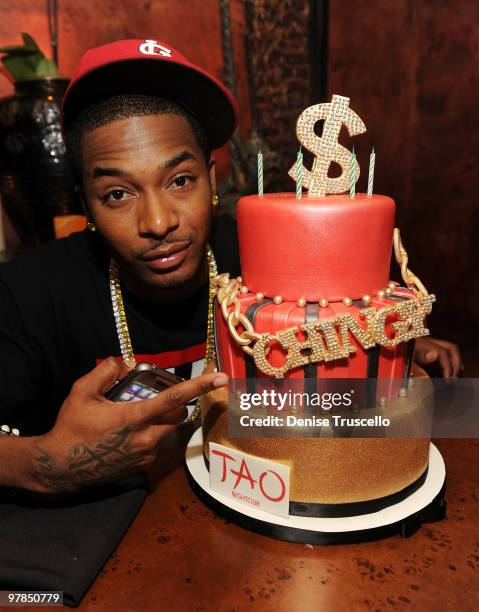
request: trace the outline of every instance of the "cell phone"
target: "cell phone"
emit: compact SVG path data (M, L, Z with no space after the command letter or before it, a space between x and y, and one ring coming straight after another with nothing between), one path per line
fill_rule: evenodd
M139 362L131 372L122 379L115 382L105 393L105 397L110 400L116 402L121 402L138 401L155 397L162 391L174 385L184 381L184 379L166 370L152 364L145 362Z

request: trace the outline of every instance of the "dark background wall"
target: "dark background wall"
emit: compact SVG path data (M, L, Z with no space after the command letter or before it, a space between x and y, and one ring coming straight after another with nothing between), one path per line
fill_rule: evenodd
M474 183L478 180L477 161L479 146L478 111L479 93L479 3L472 0L457 2L453 0L369 0L366 4L360 0L334 1L330 2L329 70L328 89L351 97L353 107L365 121L369 131L360 144L361 167L367 168L366 156L373 144L377 153L375 186L378 192L389 194L396 200L399 226L410 257L411 267L438 298L431 319L431 329L445 337L454 338L464 345L477 344L479 328L479 247L479 206Z
M397 203L398 221L413 269L438 298L430 323L434 334L460 342L466 347L476 344L479 325L479 280L476 270L478 262L479 211L474 190L479 142L477 120L479 3L473 0L368 0L281 0L234 0L230 3L238 97L242 115L240 134L246 140L253 120L267 143L278 154L278 163L272 171L271 189L292 189L286 173L296 153L295 120L304 107L334 93L351 97L351 107L363 118L369 131L354 140L363 172L358 189L364 191L370 147L377 149L375 191L393 196ZM121 37L147 37L163 39L221 78L223 73L220 26L220 4L218 0L167 0L143 1L121 0L60 2L60 69L68 76L85 49ZM44 0L0 0L0 45L18 42L21 30L31 33L46 51L50 48ZM248 33L254 70L251 89L247 83L244 34ZM220 176L225 177L228 169L227 151L219 153ZM6 78L0 78L0 95L8 95L13 88ZM249 89L254 90L258 113L251 117ZM244 9L250 8L249 21ZM345 146L353 144L344 137Z

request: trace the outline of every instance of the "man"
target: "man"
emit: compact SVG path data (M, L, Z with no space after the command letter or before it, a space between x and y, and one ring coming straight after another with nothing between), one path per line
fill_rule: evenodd
M0 421L21 430L21 437L0 436L0 485L23 488L44 493L63 493L115 479L143 468L154 460L161 438L185 418L184 405L200 394L226 384L228 378L221 373L199 376L198 364L204 354L208 284L207 244L212 224L212 210L216 198L214 164L210 150L226 143L236 125L236 106L229 92L216 80L169 47L156 41L131 40L112 43L88 52L81 61L66 94L63 107L63 124L72 163L91 232L86 232L42 246L6 266L1 275L0 292ZM129 367L109 355L131 357L131 351L139 361L151 361L192 379L161 393L157 398L134 403L111 403L102 395ZM461 361L456 348L443 341L417 344L424 361L439 359L447 376L456 375ZM223 257L221 245L213 243L220 269L236 273L235 264ZM223 235L223 247L232 241L229 235Z

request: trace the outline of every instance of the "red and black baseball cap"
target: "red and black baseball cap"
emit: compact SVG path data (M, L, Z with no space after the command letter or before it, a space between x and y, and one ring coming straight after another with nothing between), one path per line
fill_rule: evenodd
M237 125L238 117L237 105L231 93L220 81L203 69L193 64L177 51L167 44L157 40L147 39L131 39L117 41L94 48L85 53L75 71L63 99L62 114L62 126L65 133L73 119L91 104L114 95L133 94L144 94L158 96L180 105L194 116L206 132L210 145L213 149L224 145L232 135Z

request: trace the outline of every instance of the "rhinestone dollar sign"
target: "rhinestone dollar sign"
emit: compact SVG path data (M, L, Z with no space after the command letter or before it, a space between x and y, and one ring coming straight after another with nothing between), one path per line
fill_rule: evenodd
M350 136L355 136L366 131L366 126L358 115L349 108L350 99L342 96L333 95L331 103L324 103L311 106L304 110L299 117L296 126L296 134L301 144L315 156L311 171L303 167L303 185L308 191L308 196L323 196L329 193L342 193L350 189L350 178L351 152L337 142L342 125L345 125ZM342 172L339 177L332 178L328 177L328 171L332 161L340 165ZM321 137L317 136L314 131L315 124L320 120L324 120L323 132ZM297 165L296 162L289 171L289 175L296 181ZM355 172L356 182L359 177L360 171L359 164L355 161Z

